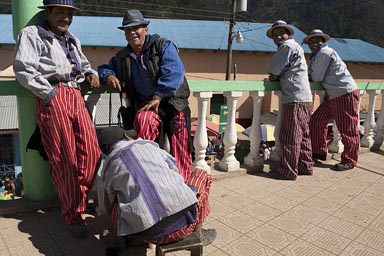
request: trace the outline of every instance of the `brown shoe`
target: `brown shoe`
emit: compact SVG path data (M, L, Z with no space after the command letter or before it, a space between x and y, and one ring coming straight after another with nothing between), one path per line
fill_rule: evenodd
M354 168L354 166L350 164L342 163L337 163L339 164L335 164L333 168L333 170L340 171L344 171L349 170Z

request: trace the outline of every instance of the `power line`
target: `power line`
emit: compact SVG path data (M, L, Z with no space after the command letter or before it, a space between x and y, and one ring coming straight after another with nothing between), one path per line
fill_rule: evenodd
M146 11L154 13L158 13L164 15L164 14L169 16L176 15L180 15L194 17L203 17L208 18L221 19L225 18L226 20L230 15L230 13L211 10L201 9L188 8L175 6L163 5L154 4L137 2L128 2L129 4L133 4L141 6L144 6L144 8L140 8L141 11L146 12ZM105 10L111 9L120 10L123 12L128 8L115 6L107 5L109 6L95 4L83 3L79 3L78 6L90 12L101 13L105 13ZM177 11L158 11L151 8L153 7L175 10ZM106 11L111 14L121 15L121 13L112 11ZM153 16L145 15L149 17L160 18L164 18L164 16L160 16L152 15ZM110 2L122 3L118 0L117 0L111 0ZM191 14L191 12L205 13L203 14ZM103 11L95 10L99 8ZM184 12L177 12L179 11L186 11ZM209 14L212 13L212 15Z

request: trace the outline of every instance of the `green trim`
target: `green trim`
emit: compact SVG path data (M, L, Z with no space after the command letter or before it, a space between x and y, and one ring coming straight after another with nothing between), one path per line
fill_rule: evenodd
M191 92L216 92L239 91L278 91L281 89L279 82L259 81L252 80L248 81L242 81L208 80L188 80ZM9 80L7 81L0 81L0 96L13 95L24 95L30 92L20 85L17 81L13 80ZM382 81L361 81L357 82L358 88L361 90L379 90L384 89L384 80ZM106 87L102 85L101 87L87 93L103 93L107 92ZM322 90L324 89L320 83L311 83L311 90ZM86 86L82 86L83 92L87 92Z

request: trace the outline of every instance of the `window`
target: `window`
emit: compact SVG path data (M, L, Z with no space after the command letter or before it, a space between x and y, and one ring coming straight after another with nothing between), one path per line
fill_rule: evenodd
M13 156L14 149L13 151L12 135L8 134L2 134L4 135L0 135L0 173L1 175L14 174L14 154Z

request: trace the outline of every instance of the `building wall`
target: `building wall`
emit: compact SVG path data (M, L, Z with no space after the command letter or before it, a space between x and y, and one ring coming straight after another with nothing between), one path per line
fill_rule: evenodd
M180 49L180 55L185 67L188 80L225 80L226 60L227 56L226 51L198 50L188 50ZM268 77L267 72L268 62L273 53L247 52L241 52L233 51L232 62L237 64L237 80L262 80ZM371 80L373 79L384 80L384 64L352 63L347 63L349 69L356 80ZM107 63L114 54L122 48L116 47L83 47L83 50L95 70L99 64ZM238 101L237 118L246 120L252 118L252 100L248 92L244 92L242 97ZM0 46L0 71L13 64L13 46ZM263 102L262 112L271 112L278 109L278 102L277 97L274 92L267 92ZM189 99L193 118L197 118L197 99L191 95ZM364 95L361 104L361 109L367 109L368 105L368 96ZM381 95L378 95L376 107L379 111L381 104ZM315 98L315 108L319 102L317 95ZM231 79L233 79L233 69L232 71Z

